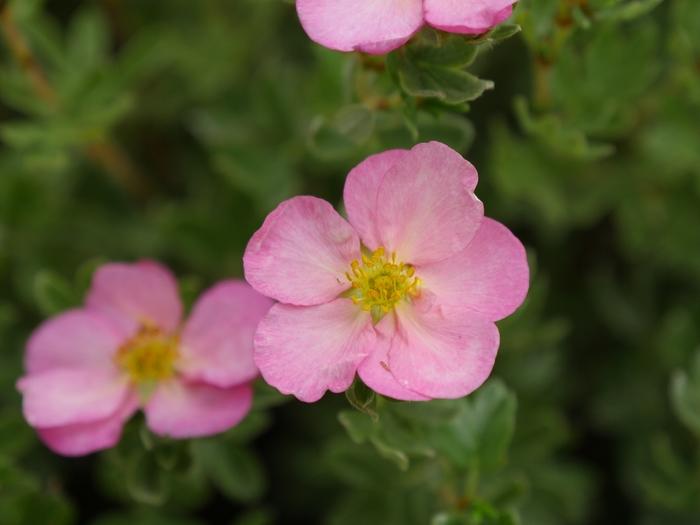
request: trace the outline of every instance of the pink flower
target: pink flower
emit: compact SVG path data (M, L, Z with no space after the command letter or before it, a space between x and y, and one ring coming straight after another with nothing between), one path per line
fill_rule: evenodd
M252 338L257 325L272 303L241 281L226 281L216 285L201 296L187 321L181 325L182 308L175 279L167 269L155 262L146 261L133 264L110 263L96 270L85 307L66 312L46 321L34 332L27 345L26 375L17 382L23 397L24 416L51 450L64 455L76 456L111 447L120 439L122 426L140 406L144 410L148 427L156 434L178 438L209 435L223 431L237 424L249 411L252 399L251 382L258 374L253 359Z
M314 197L296 197L279 204L251 239L244 255L245 278L258 291L279 301L260 322L255 337L255 360L265 380L284 393L291 393L305 402L317 401L327 389L337 393L349 388L356 371L365 383L379 393L403 400L462 397L479 387L491 373L500 339L494 322L512 313L525 300L529 278L525 249L504 225L483 216L483 206L473 193L478 178L474 166L444 144L433 142L417 145L411 150L393 150L369 157L349 173L343 195L349 222L342 218L329 203Z
M343 51L359 51L375 54L386 53L403 45L425 24L447 32L473 35L483 33L510 17L515 0L296 0L297 11L303 27L312 40L328 48Z

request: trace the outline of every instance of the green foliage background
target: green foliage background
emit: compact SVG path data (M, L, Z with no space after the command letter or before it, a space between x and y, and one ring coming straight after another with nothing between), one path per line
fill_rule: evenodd
M4 524L178 525L217 524L539 525L597 524L690 525L700 522L700 1L686 0L521 0L510 25L473 41L424 31L407 47L383 58L329 52L311 43L300 28L292 4L278 0L13 0L0 3L0 392L0 522ZM446 142L465 154L481 172L478 193L489 215L507 224L528 246L533 274L530 295L522 310L501 323L502 342L494 378L468 399L408 405L378 398L356 383L346 397L329 395L315 405L302 405L258 384L255 410L243 424L223 436L189 443L160 441L147 433L138 419L130 423L118 448L87 458L65 460L46 451L23 421L14 382L21 373L23 346L32 329L45 317L80 302L93 268L103 260L161 259L177 272L187 301L218 279L241 275L241 255L248 238L279 200L304 192L340 203L344 174L367 154L432 138Z

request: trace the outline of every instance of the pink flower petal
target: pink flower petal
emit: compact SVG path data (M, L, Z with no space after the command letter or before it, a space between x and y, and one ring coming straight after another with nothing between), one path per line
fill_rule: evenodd
M343 51L353 51L357 50L377 54L384 53L401 46L423 25L422 0L297 0L296 5L298 14L303 27L312 40L328 48Z
M39 438L54 452L65 456L83 456L101 450L110 448L118 442L121 436L123 426L136 410L138 406L138 399L136 395L129 395L115 413L105 419L94 422L69 425L50 428L38 429Z
M442 307L460 310L466 314L470 312L477 312L489 320L496 321L508 316L524 301L529 285L529 269L525 250L521 242L503 225L492 219L484 218L480 228L472 241L464 250L453 256L437 263L419 267L416 271L423 283L423 288L435 294L436 300Z
M173 380L160 384L145 406L144 410L148 427L156 434L176 438L188 438L212 435L225 431L240 422L250 410L252 403L252 388L248 383L229 388L220 388L203 383L191 383Z
M329 303L311 307L300 307L277 303L260 323L255 338L255 360L265 381L285 394L292 394L302 401L313 402L321 398L327 389L335 393L345 391L352 382L358 365L374 348L376 337L369 314L364 312L348 299L338 299Z
M204 293L195 304L191 315L184 327L181 338L180 358L178 369L190 380L199 380L223 388L233 386L250 380L257 376L258 372L253 360L253 338L257 325L273 304L272 300L259 294L243 281L232 280L219 283Z
M346 179L344 190L344 203L350 223L358 233L364 245L373 250L379 247L380 242L377 230L377 197L379 186L384 176L390 168L394 166L398 160L409 154L408 150L400 150L390 150L370 156L351 170Z
M434 27L448 32L466 34L481 34L502 22L512 14L512 6L517 0L424 0L426 22Z
M25 418L33 427L54 427L79 423L95 422L113 415L128 394L128 380L112 370L92 369L55 369L35 374L27 375L20 379L17 386L23 395L23 410Z
M33 333L27 344L25 362L28 373L32 374L58 368L95 368L114 369L113 355L124 339L124 334L108 319L91 311L75 309L65 312L42 323Z
M377 232L383 246L390 252L396 252L400 261L416 265L439 261L457 253L467 245L478 229L483 217L483 206L473 193L477 180L477 173L474 167L454 150L438 142L431 142L417 145L407 154L398 159L396 163L385 175L380 185L377 198Z
M311 305L324 303L333 299L349 287L343 273L349 270L350 261L359 257L359 238L352 228L333 208L327 201L313 197L304 196L293 198L283 202L267 216L262 226L249 241L244 257L245 278L258 292L282 302L299 305Z
M389 370L388 363L388 353L396 328L396 319L394 315L386 315L375 328L378 336L373 352L366 358L362 362L358 368L358 374L362 380L369 388L382 395L396 399L410 401L424 401L430 398L405 388L396 380Z
M398 327L389 349L389 370L403 387L432 398L457 398L467 395L480 386L488 377L493 367L499 343L499 333L494 323L475 315L470 317L445 316L437 307L424 308L419 300L415 305L405 304L397 309Z
M134 264L120 263L111 263L101 266L95 273L86 303L89 308L100 312L114 320L121 328L129 333L133 333L141 324L150 323L168 332L173 331L179 324L182 312L177 283L174 277L163 265L150 261L142 261Z

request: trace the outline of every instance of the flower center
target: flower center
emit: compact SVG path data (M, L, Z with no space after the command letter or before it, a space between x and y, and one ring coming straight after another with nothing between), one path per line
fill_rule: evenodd
M385 314L391 311L398 302L405 298L415 297L419 294L420 280L415 274L414 266L396 261L396 254L392 253L390 258L386 257L384 248L380 247L368 255L362 254L361 261L355 260L351 262L351 270L345 274L352 287L348 294L353 302L372 314L373 319L377 321Z
M174 364L178 356L178 337L164 334L160 329L151 325L143 325L134 337L129 340L118 349L115 359L117 364L127 373L133 382L138 384L151 383L170 378L175 372Z

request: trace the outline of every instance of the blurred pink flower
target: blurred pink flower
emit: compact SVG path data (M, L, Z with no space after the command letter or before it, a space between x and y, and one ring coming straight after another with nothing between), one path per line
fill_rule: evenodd
M425 24L447 32L474 35L483 33L510 17L515 0L296 0L297 11L303 27L312 40L328 48L341 51L359 51L375 54L383 54L399 47L406 42Z
M245 278L258 291L279 301L260 322L255 337L255 360L266 382L309 403L317 400L328 390L339 393L349 387L357 371L364 382L379 393L403 400L463 397L482 384L492 370L500 339L494 322L512 313L523 301L529 285L529 272L524 247L504 225L483 216L483 205L473 193L478 180L476 169L456 152L439 142L416 145L412 150L392 150L369 157L351 171L345 183L344 200L349 222L342 218L327 201L308 196L296 197L279 204L251 239L244 255Z
M51 450L64 455L76 456L111 447L119 440L123 425L140 406L144 410L148 427L157 435L184 438L214 434L236 425L249 411L252 399L251 382L258 372L253 361L252 341L255 328L272 303L241 281L224 281L206 291L197 301L188 320L181 326L182 308L175 279L167 269L155 262L145 261L134 264L109 263L96 270L84 307L66 312L48 320L34 332L27 345L26 375L17 382L23 397L24 416Z

